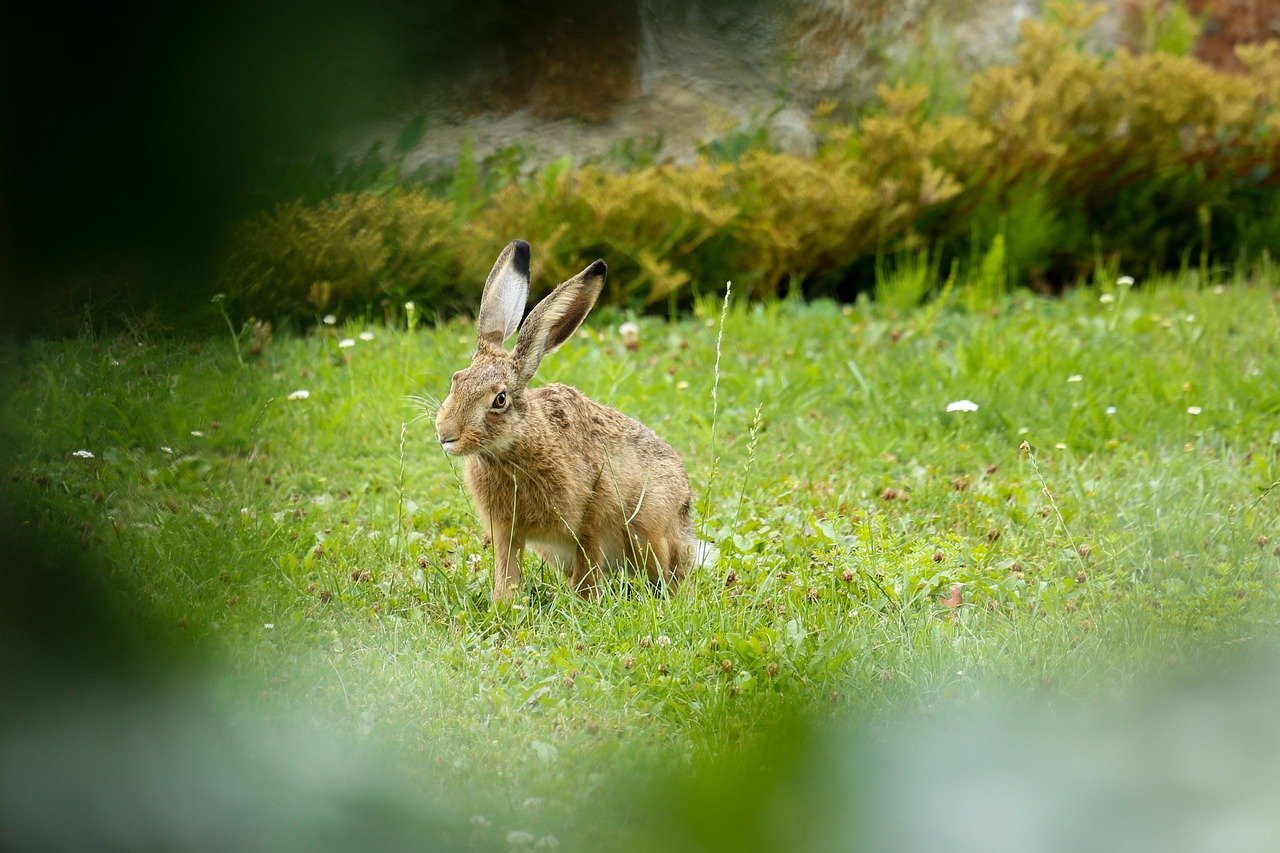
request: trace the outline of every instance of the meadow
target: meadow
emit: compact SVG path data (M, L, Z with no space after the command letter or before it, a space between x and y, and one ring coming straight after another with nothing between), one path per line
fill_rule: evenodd
M562 381L647 423L684 455L694 487L697 530L719 552L670 598L617 578L598 601L583 601L530 554L514 606L490 602L492 565L457 465L436 445L431 411L475 346L470 319L424 324L416 311L336 318L304 335L234 335L199 341L112 332L10 346L5 353L4 472L23 523L85 551L129 605L156 616L167 640L204 649L241 722L308 720L367 748L408 799L456 815L467 842L483 847L587 849L624 840L645 809L617 807L638 777L707 767L792 715L878 727L1000 697L1037 704L1089 700L1122 706L1145 679L1275 639L1280 540L1280 275L1268 267L1208 277L1192 272L1131 286L1111 278L1055 298L948 290L918 308L886 291L876 302L699 300L691 317L671 322L644 316L634 350L617 331L627 315L605 308L542 365L537 382Z

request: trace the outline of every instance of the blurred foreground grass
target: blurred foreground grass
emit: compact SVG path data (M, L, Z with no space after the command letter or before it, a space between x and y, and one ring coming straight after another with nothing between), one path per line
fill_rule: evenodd
M1140 289L1077 290L1056 301L1018 294L981 309L942 298L914 311L781 302L728 311L716 405L712 407L718 303L677 325L642 320L638 350L627 350L607 313L546 362L542 381L566 381L646 422L686 455L702 532L721 553L670 600L619 584L599 602L583 603L531 557L517 607L495 612L488 600L490 562L455 467L435 447L431 422L408 396L442 394L474 344L466 323L413 331L346 318L307 337L274 339L256 357L225 340L198 343L121 336L38 343L5 352L4 469L18 527L82 552L131 611L159 623L158 648L198 646L214 658L190 670L226 716L211 744L249 734L280 746L263 761L302 764L347 743L374 767L388 813L427 804L457 818L437 829L459 843L496 847L698 846L743 849L853 845L910 823L913 790L926 823L934 813L955 824L947 836L916 826L901 838L979 848L998 827L977 807L1037 784L1050 799L1057 784L1098 791L1095 769L1167 803L1182 778L1143 775L1180 735L1172 698L1142 699L1149 678L1232 662L1240 647L1273 647L1280 550L1280 282L1266 275L1205 288L1190 278ZM1238 740L1266 706L1257 736L1275 735L1273 663L1240 680L1202 726L1189 721L1187 762L1204 769L1205 808L1244 778L1253 793L1229 806L1246 812L1277 783L1227 771L1253 760ZM1043 802L1002 826L1010 849L1054 830L1061 813ZM1044 719L1045 709L1102 702L1106 731ZM1174 810L1166 825L1176 841L1194 810ZM1274 818L1252 826L1263 840L1280 838ZM1119 813L1116 837L1137 818ZM214 745L195 752L230 762ZM965 399L976 411L946 411Z

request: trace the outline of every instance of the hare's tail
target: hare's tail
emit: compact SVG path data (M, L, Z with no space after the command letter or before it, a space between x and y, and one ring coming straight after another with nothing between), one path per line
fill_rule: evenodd
M692 552L692 562L691 569L708 568L714 567L720 556L718 548L711 542L707 540L694 538Z

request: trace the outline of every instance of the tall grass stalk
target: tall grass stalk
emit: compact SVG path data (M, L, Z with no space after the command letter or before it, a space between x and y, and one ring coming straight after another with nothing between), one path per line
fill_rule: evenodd
M716 445L716 433L718 418L718 391L720 379L720 370L724 327L731 295L732 281L727 281L720 317L716 345L716 355L714 365L712 393L713 408L709 444L709 452L712 458L712 464L704 491L704 496L700 513L699 539L703 538L709 510L711 490L718 474L719 458Z
M1035 453L1028 441L1024 440L1019 446L1019 450L1027 456L1043 492L1050 503L1061 527L1082 570L1086 568L1083 554L1075 538L1071 532L1047 482L1039 469Z

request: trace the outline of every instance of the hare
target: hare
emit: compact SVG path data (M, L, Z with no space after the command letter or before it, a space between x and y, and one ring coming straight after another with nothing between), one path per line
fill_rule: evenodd
M683 577L693 555L694 534L690 514L691 492L683 461L671 447L642 424L562 383L527 388L543 357L569 339L592 308L605 284L606 264L599 259L549 293L520 323L527 299L530 270L530 245L517 239L501 252L485 284L478 319L478 345L470 366L453 374L450 391L439 410L435 429L444 452L465 458L464 481L495 551L494 600L510 600L519 586L522 554L527 543L542 558L568 572L574 589L585 598L597 596L602 573L626 566L643 571L651 582L673 590ZM502 345L520 327L515 349L509 353Z

